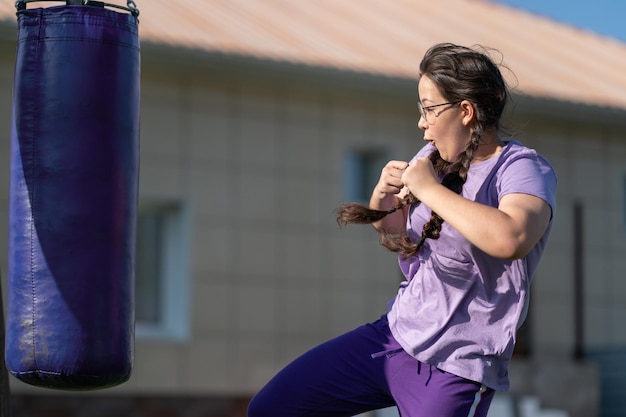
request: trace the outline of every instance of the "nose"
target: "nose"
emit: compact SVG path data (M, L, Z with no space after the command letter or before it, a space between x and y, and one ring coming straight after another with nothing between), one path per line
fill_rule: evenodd
M425 130L428 126L428 124L425 119L421 114L420 116L417 123L417 127L422 130Z

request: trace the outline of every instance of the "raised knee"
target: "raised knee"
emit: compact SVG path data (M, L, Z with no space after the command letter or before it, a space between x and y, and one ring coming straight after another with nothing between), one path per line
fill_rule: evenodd
M247 417L276 417L272 408L272 404L268 404L264 399L262 395L257 394L248 404L247 413Z

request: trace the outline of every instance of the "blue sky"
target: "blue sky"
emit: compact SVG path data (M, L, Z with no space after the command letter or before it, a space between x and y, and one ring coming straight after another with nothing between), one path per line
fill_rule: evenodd
M621 0L502 0L494 0L500 3L506 4L538 14L566 23L626 42L626 1Z

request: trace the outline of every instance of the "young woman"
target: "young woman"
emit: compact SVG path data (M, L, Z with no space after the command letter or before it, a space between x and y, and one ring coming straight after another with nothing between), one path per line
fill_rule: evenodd
M248 417L285 417L350 416L396 404L402 417L452 417L485 416L496 390L508 390L508 366L514 348L516 331L527 315L530 281L537 267L550 232L555 207L556 176L545 158L515 140L503 141L498 135L499 122L509 94L499 68L482 49L440 43L427 51L420 65L419 92L419 126L427 143L410 161L391 161L383 168L368 207L350 203L338 207L338 223L372 223L381 234L381 244L399 254L399 263L405 277L386 315L308 351L276 375L250 402Z

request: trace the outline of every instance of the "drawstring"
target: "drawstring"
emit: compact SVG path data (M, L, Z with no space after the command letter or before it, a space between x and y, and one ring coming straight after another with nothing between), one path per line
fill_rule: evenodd
M425 386L429 386L428 385L432 377L432 365L429 365L429 376L425 384Z
M394 349L386 350L378 352L371 354L371 358L374 359L379 358L384 356L388 359L394 356L403 351L403 348L398 348ZM433 365L429 365L429 375L425 383L427 387L432 378L433 372ZM422 362L418 360L417 362L418 364L417 372L419 376L421 373Z
M429 376L425 384L427 387L432 377L432 365L429 365ZM422 362L420 361L418 361L418 370L417 372L419 376L421 373L421 368Z

